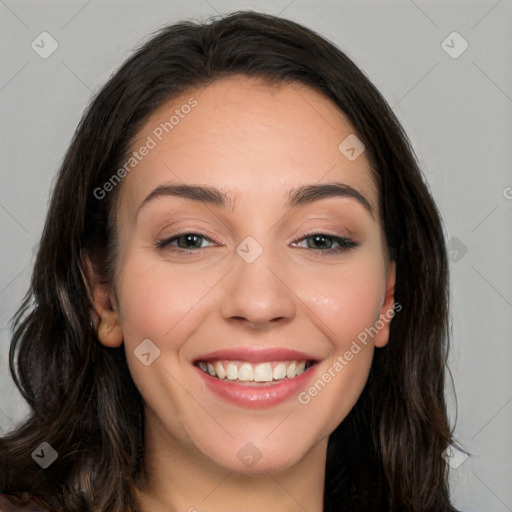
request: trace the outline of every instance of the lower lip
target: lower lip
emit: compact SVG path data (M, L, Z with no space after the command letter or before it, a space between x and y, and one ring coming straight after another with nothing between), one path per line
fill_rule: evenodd
M211 376L197 367L196 370L204 381L207 387L214 393L222 398L242 407L260 409L274 405L284 401L293 396L297 396L301 389L305 387L308 382L316 371L317 363L298 376L291 379L285 379L274 384L253 385L246 385L224 380L221 380Z

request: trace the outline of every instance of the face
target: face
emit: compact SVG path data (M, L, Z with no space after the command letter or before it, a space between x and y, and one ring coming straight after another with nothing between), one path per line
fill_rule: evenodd
M102 342L113 347L124 342L130 372L144 400L148 432L181 447L198 460L240 473L259 474L291 467L321 444L325 447L327 438L352 409L366 382L375 346L385 346L393 304L394 264L388 262L378 215L378 193L364 152L354 160L351 150L340 151L339 144L355 131L332 102L321 94L300 84L270 86L246 77L234 77L194 90L156 110L132 145L141 157L123 181L117 210L118 244L115 283L115 314L122 336L103 335Z

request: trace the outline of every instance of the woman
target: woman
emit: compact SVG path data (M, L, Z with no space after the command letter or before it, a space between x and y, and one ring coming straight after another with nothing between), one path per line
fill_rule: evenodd
M451 441L444 396L448 303L447 259L440 218L401 126L378 91L341 51L313 32L291 21L252 12L239 12L206 24L180 23L161 30L119 69L95 98L81 122L60 171L53 194L27 298L16 317L10 356L11 373L33 412L27 423L0 440L0 451L4 466L0 488L6 495L42 498L51 511L287 510L332 511L450 511L446 464L441 455Z

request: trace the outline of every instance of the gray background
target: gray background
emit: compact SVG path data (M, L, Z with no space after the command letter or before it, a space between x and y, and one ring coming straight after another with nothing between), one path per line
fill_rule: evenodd
M455 505L465 511L512 512L512 371L512 274L511 270L512 154L512 0L436 2L426 0L360 1L265 0L261 1L192 0L185 5L174 1L0 1L1 74L0 79L1 131L0 204L0 433L7 431L26 416L27 408L8 375L9 322L27 288L36 245L42 229L51 183L87 102L136 44L160 26L186 18L205 19L212 15L247 8L284 16L309 26L339 45L369 76L394 109L410 137L443 216L451 251L451 266L453 331L450 360L458 402L458 416L454 436L473 456L463 461L463 452L455 452L450 479ZM42 47L40 34L46 30L58 43L57 50L45 60L30 47L34 40ZM448 35L455 31L470 45L458 58L452 58L465 46L462 39ZM450 416L455 422L453 394L449 394Z

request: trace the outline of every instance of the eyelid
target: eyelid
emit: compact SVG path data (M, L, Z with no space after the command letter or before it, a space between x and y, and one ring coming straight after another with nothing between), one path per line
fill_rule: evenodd
M168 235L159 235L156 237L160 240L167 240L171 239L187 234L195 234L207 239L211 242L215 242L214 238L220 238L216 234L210 233L208 229L204 228L205 227L194 229L196 228L186 227L188 228L178 229L176 231L172 231L172 233Z
M300 241L305 238L310 237L314 235L325 235L331 238L338 239L349 240L356 244L354 235L348 233L344 234L332 232L331 230L327 229L317 228L319 229L314 229L302 232L292 241L295 242Z
M334 233L328 229L322 228L315 228L317 229L313 229L302 232L298 235L297 236L299 240L305 237L311 236L317 234L323 234L331 237L344 238L350 238L349 235L343 235L339 233Z

